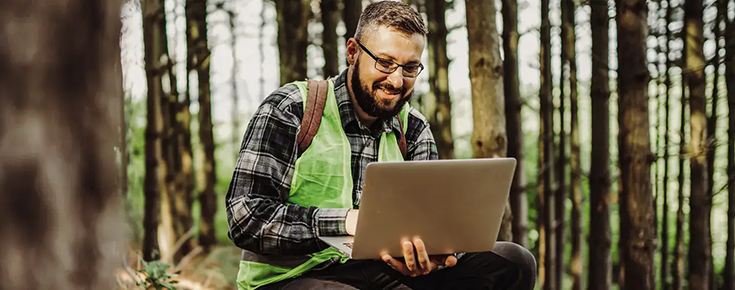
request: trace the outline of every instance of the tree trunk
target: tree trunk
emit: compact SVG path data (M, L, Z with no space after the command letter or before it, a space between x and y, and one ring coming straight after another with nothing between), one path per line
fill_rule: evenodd
M337 76L339 72L338 43L338 36L336 30L340 17L338 7L338 0L321 0L321 20L323 25L322 40L322 46L325 62L323 76L325 78L332 76Z
M554 224L556 241L555 248L556 254L555 280L556 284L555 289L563 289L563 279L565 255L565 245L566 241L565 230L566 174L566 165L567 161L566 148L566 131L565 127L566 123L565 104L566 100L565 91L565 87L566 75L564 66L567 62L565 49L568 49L564 40L565 36L565 32L562 26L562 51L561 55L562 69L559 75L559 87L560 89L558 113L559 111L559 132L558 137L559 143L556 154L555 172L556 176L555 201L555 222Z
M148 92L147 101L147 121L145 149L146 165L146 172L144 182L145 201L143 255L144 260L149 261L162 258L152 253L159 250L158 235L159 217L161 205L161 197L167 194L165 178L168 169L165 163L163 154L164 122L162 111L162 103L164 99L161 70L165 67L160 60L168 55L161 39L165 37L165 24L163 0L153 0L142 2L143 24L143 33L145 46L145 66Z
M664 48L665 58L665 113L664 117L665 125L664 139L663 172L663 181L662 196L663 200L661 240L661 266L660 279L663 289L668 289L668 278L669 248L669 226L668 222L669 216L668 193L669 174L669 149L670 117L670 89L672 84L670 76L671 60L669 56L670 51L671 29L666 24L666 44ZM672 10L670 6L672 2L667 0L668 5L666 9L665 23L670 23Z
M549 0L541 0L541 15L540 38L541 43L540 54L540 70L541 74L539 95L540 101L540 122L539 155L539 172L538 183L539 199L541 206L539 213L539 250L539 283L544 290L555 289L556 260L555 249L555 231L553 226L555 217L554 206L555 198L552 183L554 179L553 144L553 115L552 92L551 57L549 7Z
M681 95L680 134L680 146L678 176L678 202L675 245L674 267L672 268L674 277L673 286L675 290L683 290L684 264L684 227L683 229L684 219L683 206L685 202L684 192L685 178L684 170L686 151L686 133L685 129L686 115L686 80L682 74Z
M520 94L520 89L518 67L518 44L520 36L518 30L518 5L517 0L503 0L502 4L503 26L503 48L505 57L503 69L504 73L504 81L506 128L508 139L508 156L516 158L517 164L511 189L510 196L511 211L513 216L512 223L512 233L514 242L528 249L528 204L526 188L524 137L522 126L522 100Z
M728 157L727 173L728 179L728 195L727 234L725 267L724 270L725 290L735 290L735 27L732 22L724 18L726 23L725 36L725 42L726 46L725 59L726 68L725 72L725 76L727 88L728 110Z
M275 0L277 13L278 33L277 38L278 42L280 73L280 86L293 81L303 80L307 78L307 56L306 52L308 44L308 35L307 26L310 13L310 0L293 0L289 1L283 0Z
M570 164L571 168L570 189L570 198L572 202L571 217L571 242L572 246L571 263L571 271L573 282L572 289L577 290L583 289L583 266L582 249L583 241L582 237L583 233L582 220L582 199L580 153L579 126L578 121L578 103L577 80L576 49L575 16L576 6L574 1L570 0L562 0L562 34L564 34L562 42L562 51L568 67L569 89L569 93L571 112L571 133Z
M705 62L702 49L704 40L702 15L703 11L703 0L686 0L685 9L685 35L683 35L685 44L685 76L689 90L691 154L690 159L691 188L690 195L690 239L688 260L689 264L689 274L688 281L691 289L709 289L710 261L710 201L706 191L707 186L706 181L707 168L706 161L706 112L705 79L704 72Z
M0 184L0 262L3 268L0 272L1 289L110 289L116 286L114 272L119 264L124 241L115 148L118 137L122 75L116 67L120 60L119 36L121 31L120 14L122 2L69 0L42 2L0 1L0 17L4 26L0 31Z
M238 156L240 148L239 148L241 137L241 130L239 97L238 82L238 67L237 48L236 19L236 15L233 8L227 11L231 37L232 61L232 67L230 80L232 85L232 91L231 95L233 104L231 108L232 124L232 135L230 141L233 148L233 156ZM193 21L191 25L197 25Z
M447 56L447 43L446 38L448 33L445 21L446 4L445 0L426 0L426 5L429 30L429 57L432 61L429 67L429 84L435 101L430 103L435 104L434 108L430 108L427 113L433 116L427 117L432 121L431 128L437 144L437 149L441 159L450 159L454 158L454 146L452 133L451 110L451 101L449 93L448 72L449 60Z
M609 38L608 1L591 1L592 58L591 97L591 114L592 134L590 178L590 226L589 259L590 263L588 285L587 290L606 290L611 288L612 272L610 212L610 204L611 200L610 191L611 184L610 169L610 123L609 100L610 96L609 79Z
M198 79L199 120L199 136L202 145L200 154L203 163L199 168L198 173L202 175L199 193L199 199L201 207L200 238L200 244L206 253L217 242L214 230L214 218L216 211L216 198L214 187L216 180L214 158L213 124L211 112L210 69L210 54L207 38L206 12L207 0L187 0L187 16L190 17L188 28L194 50L190 53L192 66L196 71Z
M504 112L502 62L499 47L499 38L496 25L496 8L493 1L469 0L466 5L467 24L468 30L470 79L472 87L473 121L472 145L475 158L490 158L505 157L507 148L507 138L505 130L505 117ZM507 241L512 240L510 217L510 203L506 202L498 240Z
M344 35L345 43L351 38L355 36L357 26L363 9L362 4L362 0L343 0L343 5L342 16L346 31Z
M647 23L647 9L646 2L642 0L618 0L617 7L618 58L619 118L619 124L621 140L619 167L621 171L622 192L620 197L621 205L621 243L624 248L622 258L624 266L624 289L655 289L653 255L655 248L655 239L653 214L654 208L651 192L650 169L652 160L649 127L647 86L650 78L647 67L646 53Z

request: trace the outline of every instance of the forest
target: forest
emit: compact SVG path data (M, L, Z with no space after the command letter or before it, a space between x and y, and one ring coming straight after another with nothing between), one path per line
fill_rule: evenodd
M0 128L0 289L235 289L240 251L228 237L225 198L249 121L261 102L278 87L295 80L324 79L346 70L345 43L354 35L362 9L374 0L59 0L54 5L11 0L0 3ZM403 0L421 13L429 32L421 62L427 70L418 77L412 104L428 119L441 159L514 157L518 162L499 236L531 250L538 264L537 289L694 289L735 290L735 2L727 0Z

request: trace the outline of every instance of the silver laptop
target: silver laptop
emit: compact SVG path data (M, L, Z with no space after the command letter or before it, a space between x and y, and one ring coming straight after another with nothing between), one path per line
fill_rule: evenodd
M488 158L484 159L468 159L371 163L367 165L355 236L319 237L325 242L356 260L379 259L385 253L397 258L402 257L401 242L419 236L424 242L430 255L489 251L493 249L498 235L505 204L508 198L516 164L515 158Z

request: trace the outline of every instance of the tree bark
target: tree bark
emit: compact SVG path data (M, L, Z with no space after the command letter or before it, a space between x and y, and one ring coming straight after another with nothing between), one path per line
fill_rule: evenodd
M433 115L428 117L431 124L432 131L435 138L438 152L441 159L454 159L454 146L452 133L451 110L452 105L449 93L449 87L448 72L449 60L447 56L447 42L446 38L448 33L445 21L446 4L445 0L426 0L426 7L428 23L430 32L428 36L429 48L429 57L432 61L429 67L429 82L434 101L429 103L434 105L433 108L429 108L427 114Z
M363 9L362 4L362 0L343 0L343 5L342 16L346 31L344 35L345 42L351 38L355 36L357 26Z
M678 176L678 203L676 229L674 267L672 267L674 281L673 282L673 289L678 290L683 289L684 265L684 227L683 229L684 219L683 206L685 202L684 191L685 178L684 169L686 152L686 133L685 129L687 101L686 100L686 80L682 74L681 94L680 129L680 146Z
M735 290L735 26L733 22L724 18L726 23L725 36L725 43L726 47L725 58L725 76L727 88L728 110L728 155L727 171L728 181L728 206L727 223L728 227L727 231L726 254L724 273L724 290ZM724 0L719 1L724 3ZM727 5L726 3L721 5Z
M280 86L293 81L304 80L307 78L307 56L306 52L308 44L308 33L307 28L310 11L310 0L293 0L289 1L283 0L275 0L277 13L278 33L277 39L279 52L280 80Z
M230 141L233 148L233 156L238 156L241 137L240 106L240 100L238 86L238 67L237 48L236 19L236 15L233 8L227 11L231 38L232 63L231 76L230 78L232 86L232 91L231 95L233 104L231 108L232 124L232 135ZM190 25L197 25L193 21ZM194 10L192 13L196 13Z
M194 49L190 53L192 69L196 71L198 79L198 92L199 112L198 116L199 126L199 137L202 145L199 153L202 157L202 163L197 172L202 175L199 193L199 198L201 209L200 235L199 242L206 253L217 242L214 230L214 218L216 211L216 196L214 190L216 179L215 171L213 129L211 110L210 71L210 52L208 47L206 17L207 0L187 0L187 10L189 35Z
M167 194L165 178L168 169L164 161L163 149L164 125L162 110L162 103L164 99L161 72L165 65L160 60L168 55L161 39L165 37L165 24L163 0L153 0L142 2L143 24L143 34L145 46L145 66L148 91L147 102L147 121L145 149L146 165L146 172L144 180L145 207L144 224L143 259L149 261L162 258L154 255L153 251L159 251L158 228L160 220L161 197Z
M582 248L583 242L582 237L583 233L582 220L582 198L580 156L580 148L578 114L578 101L577 80L575 14L576 8L575 2L571 0L562 0L562 35L563 33L562 52L568 68L570 108L571 109L570 164L571 168L570 183L570 198L572 202L571 217L571 238L572 250L571 259L572 289L577 290L583 289L583 267Z
M510 196L511 211L513 215L512 228L513 242L528 248L528 203L526 191L527 182L525 172L525 162L524 135L522 129L522 100L520 94L520 88L518 66L518 44L520 36L518 30L518 5L517 0L503 0L502 4L503 26L504 75L505 110L506 118L506 130L508 137L508 156L516 158L517 164L511 189Z
M668 289L669 285L668 283L669 243L669 226L668 222L669 216L668 193L669 174L669 153L670 111L670 89L672 84L670 75L671 59L669 56L670 50L670 41L672 38L670 26L666 24L666 44L664 48L665 59L665 112L664 119L665 123L663 160L664 164L663 175L663 186L662 190L663 200L662 220L661 243L661 277L660 279L663 289ZM666 9L665 23L670 23L672 10L670 6L672 4L667 0L668 5Z
M608 2L604 0L592 0L591 6L592 51L591 111L592 134L590 180L590 226L589 261L594 261L594 266L589 267L588 290L606 290L611 288L612 274L610 211L610 191L611 187L610 166L610 122L609 101L610 97L609 78L609 37Z
M332 76L337 76L339 72L338 43L338 36L336 30L340 17L338 7L338 0L321 0L321 20L323 25L322 40L322 46L325 62L323 76L325 78Z
M507 148L507 138L505 130L505 122L503 92L503 73L499 47L499 38L496 25L496 8L493 1L469 0L466 5L466 9L468 32L470 79L472 87L473 121L472 145L475 158L490 158L505 157ZM510 214L510 204L506 201L503 217L498 240L507 241L512 240Z
M119 253L123 250L124 241L115 148L118 137L122 75L116 67L120 60L121 1L67 0L44 2L0 1L0 44L0 170L0 265L4 266L0 273L1 289L109 289L116 286L114 272L121 261Z
M553 122L552 85L550 31L549 8L549 0L542 0L541 4L540 49L540 70L541 74L539 95L540 101L540 122L539 155L539 175L538 180L540 208L539 222L537 222L539 226L539 283L544 290L555 289L556 260L555 249L555 230L553 226L555 217L554 207L555 199L552 183L554 179L553 136Z
M688 260L689 264L689 274L688 281L691 289L709 289L711 249L710 244L710 200L706 193L707 189L706 138L706 114L705 77L704 73L705 63L702 47L704 42L702 17L703 9L703 0L686 0L685 7L685 33L684 37L685 49L684 57L686 67L684 71L689 90L690 120L690 151L691 188L690 195L690 239Z
M567 55L565 50L568 49L564 40L566 31L561 26L562 52L560 56L562 67L561 73L559 75L559 89L560 87L558 114L559 120L558 146L556 154L555 173L556 180L555 197L555 220L554 224L556 241L555 247L556 257L555 275L556 289L563 289L563 280L566 238L565 233L566 189L566 170L567 166L566 141L567 137L565 128L566 124L565 111L566 107L565 82L566 81L565 66L567 62Z
M654 222L653 217L654 207L651 193L650 168L652 160L649 134L648 101L647 87L650 77L648 72L646 56L647 20L647 9L646 2L642 0L617 0L617 14L618 52L619 124L621 140L619 167L621 172L622 189L620 198L621 204L621 243L624 248L621 260L624 265L624 289L655 289L655 281L653 259L655 244Z

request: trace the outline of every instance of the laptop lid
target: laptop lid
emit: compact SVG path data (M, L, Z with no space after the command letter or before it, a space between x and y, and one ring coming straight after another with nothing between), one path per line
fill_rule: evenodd
M498 235L504 209L509 193L516 165L515 158L489 158L487 159L468 159L371 163L367 166L357 227L352 253L352 259L379 259L382 253L387 253L395 257L403 257L400 245L402 240L420 237L424 242L430 255L466 252L479 252L492 250Z

